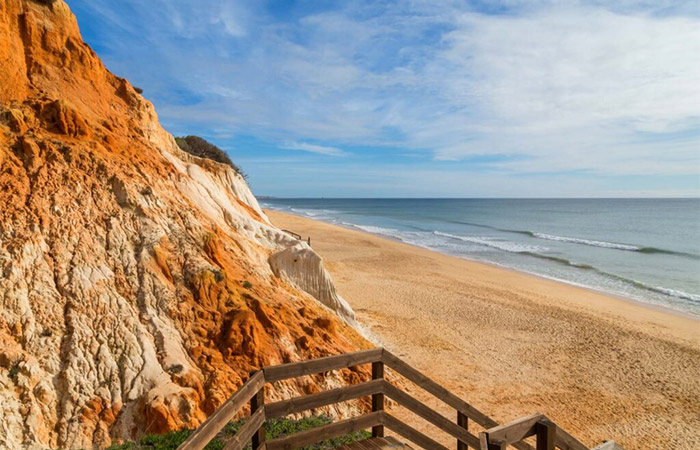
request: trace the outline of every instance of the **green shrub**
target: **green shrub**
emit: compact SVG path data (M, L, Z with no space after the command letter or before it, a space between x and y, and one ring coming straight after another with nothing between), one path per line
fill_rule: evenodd
M105 450L174 450L185 441L192 431L190 430L181 430L161 435L153 434L144 435L138 443L130 442L110 446ZM205 450L221 450L225 446L224 442L215 437L205 448Z
M243 280L242 286L247 289L250 289L254 286L249 281L245 280L244 282Z
M199 157L206 158L221 163L226 164L233 168L236 172L245 178L246 176L238 166L234 164L225 152L221 149L213 144L198 136L189 135L184 137L176 137L175 139L179 147L186 152Z
M269 440L316 428L325 425L332 423L332 419L324 415L312 416L297 420L289 419L269 419L265 421L266 439ZM328 450L333 449L361 440L371 437L371 433L364 431L360 431L335 438L330 439L308 446L300 447L299 450ZM235 435L239 428L245 423L245 419L228 423L222 432L230 436ZM244 450L251 450L250 444Z
M149 434L142 437L138 443L129 442L110 446L105 450L174 450L191 435L192 430L182 430L161 435ZM269 440L308 430L332 423L331 417L320 415L295 420L289 419L270 419L265 422L266 432L266 438ZM320 442L309 446L301 447L300 450L327 450L334 449L353 442L371 437L371 433L360 431ZM229 439L237 433L246 420L242 419L228 423L220 433L206 446L204 450L222 450ZM251 450L251 446L247 445L246 450Z

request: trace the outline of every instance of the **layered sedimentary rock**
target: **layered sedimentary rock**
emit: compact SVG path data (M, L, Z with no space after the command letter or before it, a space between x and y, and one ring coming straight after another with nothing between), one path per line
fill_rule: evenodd
M348 303L338 295L332 280L323 265L321 257L316 253L304 242L298 242L284 250L271 255L269 259L270 265L275 275L288 281L308 293L342 317L349 323L354 323L354 313Z
M97 448L151 431L157 433L198 425L241 384L251 370L264 366L363 348L368 344L352 329L352 311L337 294L318 256L308 247L272 226L241 176L230 167L181 152L170 134L162 129L152 106L125 80L110 73L81 38L75 19L63 1L0 0L0 448ZM366 374L348 371L335 376L279 385L268 394L272 397L319 389L318 383L334 384Z

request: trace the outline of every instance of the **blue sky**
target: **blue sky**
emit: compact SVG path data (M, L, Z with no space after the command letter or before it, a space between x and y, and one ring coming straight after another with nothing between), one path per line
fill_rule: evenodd
M66 0L77 17L85 40L95 49L110 70L144 89L144 95L155 104L162 124L175 135L198 134L222 147L247 173L255 194L292 197L643 197L700 195L700 5L695 1L477 1L471 2L426 0L314 2L300 1Z

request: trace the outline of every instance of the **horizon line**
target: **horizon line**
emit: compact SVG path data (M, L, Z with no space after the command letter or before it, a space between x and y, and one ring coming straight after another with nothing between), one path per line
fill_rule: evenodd
M281 200L344 200L662 200L700 200L700 196L694 197L335 197L331 196L319 197L283 197L263 195L255 195L256 199L261 200L272 200L276 199Z

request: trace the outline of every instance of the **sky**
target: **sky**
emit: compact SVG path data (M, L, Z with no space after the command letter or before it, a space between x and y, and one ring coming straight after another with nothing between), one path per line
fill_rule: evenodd
M700 197L700 3L694 0L601 1L442 1L438 0L350 1L118 0L66 0L77 17L84 38L111 71L144 90L144 96L154 103L163 126L175 136L197 134L220 146L246 172L255 194L287 197Z

